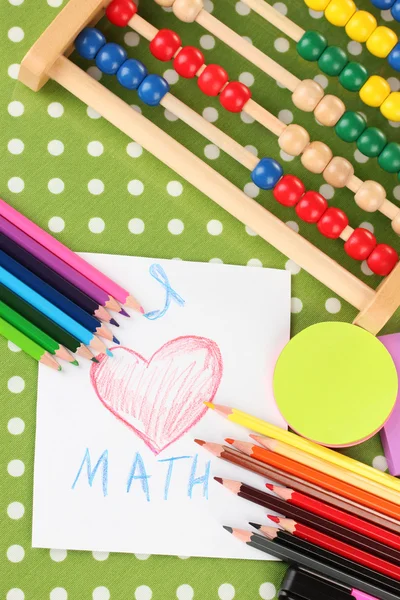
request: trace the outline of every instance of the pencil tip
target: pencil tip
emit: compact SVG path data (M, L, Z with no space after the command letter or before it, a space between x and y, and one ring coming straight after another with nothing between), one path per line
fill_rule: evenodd
M223 483L223 479L220 477L214 477L214 480L221 484Z
M141 306L140 305L139 310L141 314L145 314L144 308Z
M225 438L225 441L230 444L232 445L234 443L234 439L230 438Z
M271 491L275 490L274 489L274 485L270 483L266 483L265 486L265 487Z
M60 365L57 370L59 371L63 370L62 369L61 365Z
M79 366L79 362L76 360L75 360L70 363L76 366Z
M113 355L111 351L107 348L106 350L106 354L110 357L113 357Z
M119 313L120 314L126 317L130 318L130 314L121 307Z
M113 318L111 318L109 322L111 324L117 327L119 327L120 326L118 322Z
M261 524L250 522L249 521L249 525L256 529L259 529L257 530L261 529Z
M208 406L207 407L211 409L215 409L215 407L213 403L207 401L203 403L205 404L204 405Z
M227 526L223 526L224 529L230 533L233 533L233 531L232 527Z
M268 518L273 522L279 524L280 522L280 521L279 517L278 517L274 515L267 515Z
M118 339L114 336L113 337L113 342L119 345L120 343Z
M91 362L95 363L99 363L99 360L95 357L94 356L91 360Z
M197 444L202 446L205 445L206 442L203 440L197 439L193 440L196 442L194 443L198 443Z

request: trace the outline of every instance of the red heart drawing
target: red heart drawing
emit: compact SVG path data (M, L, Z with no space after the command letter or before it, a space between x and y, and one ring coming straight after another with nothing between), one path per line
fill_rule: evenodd
M204 405L205 401L212 402L219 386L223 370L221 353L216 343L209 339L195 336L183 336L170 341L158 349L148 361L132 349L121 347L112 348L114 357L110 358L105 355L98 356L99 363L91 366L91 383L99 399L110 412L128 426L144 441L154 454L158 454L168 446L181 437L203 417L207 409Z

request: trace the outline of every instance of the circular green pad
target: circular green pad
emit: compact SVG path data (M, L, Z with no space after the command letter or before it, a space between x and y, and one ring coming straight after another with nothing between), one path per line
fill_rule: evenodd
M283 417L291 428L301 435L323 445L341 447L355 444L369 438L382 427L390 415L396 400L398 382L396 370L390 354L379 340L371 334L357 326L339 322L327 322L310 326L294 337L283 350L276 363L273 380L275 400Z

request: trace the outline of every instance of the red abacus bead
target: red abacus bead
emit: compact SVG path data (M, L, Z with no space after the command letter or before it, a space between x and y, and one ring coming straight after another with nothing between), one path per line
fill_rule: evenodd
M333 207L329 207L324 213L320 219L317 224L318 230L326 237L332 239L338 238L348 224L348 219L345 213L340 209Z
M363 228L356 228L345 243L344 248L345 252L351 257L361 261L367 259L377 244L375 236L368 230Z
M305 187L302 181L294 175L284 175L277 183L273 190L273 194L276 200L281 204L285 206L292 207L296 205L299 202L305 191Z
M378 244L367 259L367 265L374 273L378 275L385 276L389 274L393 269L396 265L398 261L398 255L396 251L390 246L386 244Z
M227 84L221 93L220 98L220 102L223 107L227 110L234 113L241 112L243 108L247 102L251 97L251 92L249 88L245 85L239 82L235 81Z
M106 15L110 22L117 26L121 27L125 27L133 16L137 13L137 7L135 3L131 0L112 0L112 2L107 6L106 11Z
M161 28L150 43L149 47L150 51L158 60L166 62L172 59L174 55L181 46L181 40L178 34L171 30L167 29L162 29Z
M175 71L181 76L185 78L194 78L196 74L205 61L203 53L198 49L191 46L187 46L182 48L175 58L173 64Z
M215 64L210 64L203 71L198 79L198 85L204 94L211 96L217 96L220 92L223 87L228 81L228 75L226 71L220 66Z
M317 192L313 191L307 191L296 206L295 210L300 219L308 223L317 223L328 208L328 204L325 198Z

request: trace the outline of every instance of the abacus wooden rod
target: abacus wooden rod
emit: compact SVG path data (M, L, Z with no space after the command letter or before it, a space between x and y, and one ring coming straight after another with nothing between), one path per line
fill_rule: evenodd
M296 24L287 17L278 11L263 0L242 0L243 4L247 5L252 10L269 22L283 33L292 39L297 43L301 39L305 32L306 31Z
M351 304L361 310L376 296L374 290L360 280L291 229L255 201L247 196L229 181L142 115L132 110L130 106L87 74L65 57L60 56L46 74L86 104L90 106L117 128L138 143L224 209L267 241Z

